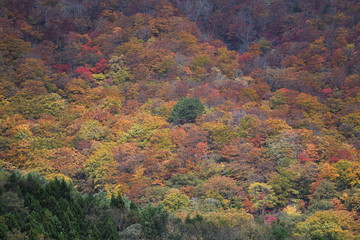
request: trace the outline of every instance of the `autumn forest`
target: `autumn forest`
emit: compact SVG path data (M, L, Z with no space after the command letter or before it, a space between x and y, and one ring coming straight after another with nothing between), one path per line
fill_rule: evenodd
M0 239L38 240L42 239L81 240L85 239L224 240L360 240L360 2L356 0L131 0L0 0Z

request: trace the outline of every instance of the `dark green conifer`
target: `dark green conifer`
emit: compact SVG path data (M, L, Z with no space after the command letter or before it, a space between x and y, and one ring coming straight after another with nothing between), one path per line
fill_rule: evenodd
M174 107L172 113L172 114L169 119L169 123L170 122L177 124L191 123L195 121L196 117L204 113L205 112L205 108L198 98L182 98Z

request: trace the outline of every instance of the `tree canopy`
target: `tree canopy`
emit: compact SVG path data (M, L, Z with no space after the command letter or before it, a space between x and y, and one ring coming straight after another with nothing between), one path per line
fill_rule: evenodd
M205 108L204 106L198 98L182 98L177 102L172 111L169 121L173 123L177 123L181 124L188 123L193 123L197 117L205 112Z

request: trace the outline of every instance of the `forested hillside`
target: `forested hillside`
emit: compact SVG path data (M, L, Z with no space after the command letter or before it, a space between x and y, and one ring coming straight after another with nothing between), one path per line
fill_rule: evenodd
M1 0L0 7L0 238L9 239L322 239L359 239L360 183L360 13L360 2L356 0L183 0L133 0ZM38 173L44 178L27 173Z

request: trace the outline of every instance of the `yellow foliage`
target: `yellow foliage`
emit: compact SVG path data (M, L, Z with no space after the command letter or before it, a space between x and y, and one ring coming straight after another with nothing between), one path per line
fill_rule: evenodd
M314 96L304 93L300 93L299 95L294 98L295 102L299 107L304 109L307 112L313 114L319 114L317 113L322 112L325 110L325 106L319 102L317 98Z
M14 138L19 139L19 140L21 139L25 139L23 138L27 139L31 137L32 135L32 133L30 129L30 125L28 124L21 124L15 127L15 131L16 133L14 134Z
M321 53L325 51L326 51L326 47L324 37L322 36L318 38L314 41L314 42L310 44L310 49L316 53Z
M237 209L226 209L228 210L207 213L202 215L204 218L206 220L214 222L217 226L221 226L224 225L232 227L239 226L243 223L246 222L251 221L253 220L253 216L251 214L240 211Z
M337 169L328 163L324 163L321 170L321 176L325 178L327 178L333 181L334 180L340 176L337 172Z
M246 110L253 108L257 108L258 104L257 102L249 102L245 104L241 107L244 109L248 109Z
M295 236L304 239L328 239L329 235L332 239L358 239L354 230L359 226L354 220L355 215L353 213L343 210L333 211L335 210L329 210L327 211L318 211L309 217L304 221L297 224L295 230Z
M68 183L71 183L72 181L73 180L69 177L61 173L50 173L52 174L45 175L46 179L50 180L61 179Z
M135 118L137 118L136 122L142 125L148 129L152 129L151 130L161 127L165 127L170 125L169 124L163 117L159 116L155 116L145 113L141 113Z
M134 170L133 179L132 181L135 181L140 179L144 177L144 173L146 169L143 167L138 167Z
M283 210L283 212L290 216L300 216L301 214L297 208L298 207L291 205L286 206Z
M112 195L115 194L122 194L127 190L128 190L126 186L122 184L118 184L114 183L116 184L105 184L105 187L104 187L108 197L111 198Z
M272 133L273 134L278 134L284 130L290 130L291 128L284 120L280 119L268 118L270 119L268 119L264 121L268 134Z
M213 122L207 122L203 124L203 126L204 128L209 131L211 137L216 143L221 145L226 144L233 138L234 138L236 134L230 126L221 123Z

